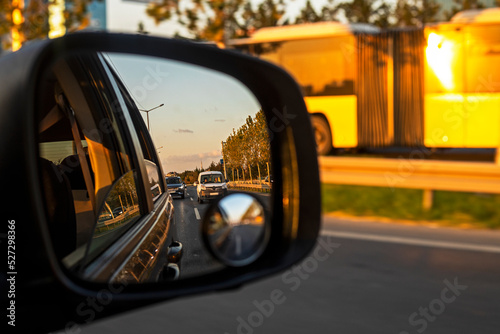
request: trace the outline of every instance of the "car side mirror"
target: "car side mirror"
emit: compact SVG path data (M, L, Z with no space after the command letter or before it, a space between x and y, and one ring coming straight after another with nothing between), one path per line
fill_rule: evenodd
M280 272L302 259L313 249L320 229L320 183L313 131L300 88L287 72L272 64L245 55L192 42L137 35L81 32L56 39L36 42L0 59L0 72L5 83L0 91L0 158L11 163L0 163L0 188L10 193L3 201L3 215L16 224L16 262L23 277L15 283L22 298L23 312L17 316L16 330L54 332L71 324L87 323L88 318L81 308L91 300L106 300L104 311L93 313L93 320L157 302L204 292L228 289ZM223 120L236 111L255 118L262 129L268 170L273 176L271 193L266 202L213 184L199 192L168 186L157 147L164 146L149 131L162 116L159 109L147 114L146 122L137 106L179 109L181 117L191 117L190 112L204 107L182 109L185 104L199 102L194 93L220 105ZM231 129L221 134L211 130L215 147L178 157L193 159L193 178L198 176L201 157L221 158L220 143L225 141L224 162L233 180L244 171L245 164L236 164L239 149L230 150ZM190 258L187 251L195 237L179 240L171 230L186 223L174 217L184 206L197 227L203 225L203 229L192 229L204 243L195 246L206 251L204 261L215 266L194 276L183 277L183 269L195 268L199 260ZM182 128L177 125L164 132L173 138L169 144L181 142L183 136L198 135L196 129L213 127ZM175 97L161 98L174 88L179 90ZM193 88L195 83L209 83L201 89ZM202 203L196 203L196 196L205 196ZM208 141L207 137L199 137L196 143ZM56 317L48 316L49 310L61 315ZM7 236L6 223L0 233ZM176 97L180 103L168 105ZM231 100L233 91L241 94ZM241 95L246 99L243 107L240 102Z

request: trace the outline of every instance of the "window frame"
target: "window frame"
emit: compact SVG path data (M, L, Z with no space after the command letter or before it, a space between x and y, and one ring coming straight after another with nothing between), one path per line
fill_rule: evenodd
M117 85L118 94L128 101L123 100L126 110L129 110L129 107L135 110L129 114L131 118L131 126L129 130L134 131L141 148L142 156L142 160L148 160L150 162L155 164L158 172L158 183L161 193L158 197L154 197L151 191L151 188L146 187L149 191L150 198L153 198L153 205L156 206L162 196L167 193L167 185L161 163L154 144L145 123L140 115L140 113L125 85L120 78L106 61L103 58L103 61L110 70L113 78ZM146 185L149 185L148 173L145 161L142 161L146 169ZM136 158L140 159L139 154Z
M105 250L89 261L83 258L83 265L80 269L80 275L86 279L98 281L110 281L109 273L113 272L116 274L127 262L148 232L156 223L164 208L168 210L168 192L163 192L157 200L153 202L144 155L137 130L137 126L145 126L140 116L138 109L130 110L124 99L126 90L122 82L115 76L114 72L103 58L102 54L98 54L99 65L104 72L102 78L105 82L106 86L112 88L107 92L111 94L112 100L116 102L112 111L115 113L119 134L122 138L126 151L129 156L132 168L136 173L136 185L140 211L140 216L128 229L109 244ZM152 147L151 139L148 134L146 143ZM161 165L157 165L159 173L163 173ZM165 181L160 181L164 189L166 188ZM152 157L158 159L157 154Z

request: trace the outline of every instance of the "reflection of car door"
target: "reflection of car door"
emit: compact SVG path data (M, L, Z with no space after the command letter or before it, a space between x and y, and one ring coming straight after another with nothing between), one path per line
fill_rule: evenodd
M94 150L92 146L98 144L89 144L91 166L96 176L96 206L99 216L111 219L99 219L94 228L84 263L83 275L97 280L108 281L130 281L139 282L156 280L160 277L165 276L164 272L168 265L168 259L178 260L179 256L171 256L171 245L179 245L174 238L173 206L167 192L160 164L154 146L135 105L119 80L114 77L112 70L102 56L89 55L81 58L75 70L82 84L81 88L92 109L92 115L81 116L81 118L92 116L95 124L107 126L96 128L96 138L110 137L101 151ZM106 170L106 165L111 169L118 170L111 176L107 176L108 184L101 188L99 181L103 178L101 171ZM113 212L123 211L123 214L115 216ZM109 258L115 259L110 263Z
M141 152L137 151L137 155L140 162L144 163L146 173L145 186L146 197L152 200L153 213L144 224L152 226L138 246L134 254L124 263L120 272L115 276L114 280L139 281L153 281L161 279L169 279L179 275L178 264L182 250L182 246L177 240L176 226L173 213L174 209L172 199L168 194L163 171L160 164L155 147L137 107L122 82L109 66L108 62L102 61L112 74L110 80L114 81L117 87L116 93L124 102L124 113L129 115L131 122L130 130L135 133Z

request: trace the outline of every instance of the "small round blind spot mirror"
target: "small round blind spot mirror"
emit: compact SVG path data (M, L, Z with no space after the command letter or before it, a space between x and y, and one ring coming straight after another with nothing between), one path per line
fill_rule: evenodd
M224 197L209 208L204 218L202 228L203 238L207 247L214 256L220 261L226 265L236 267L248 265L258 259L266 247L269 240L270 230L268 213L259 200L250 194L242 193L234 193Z

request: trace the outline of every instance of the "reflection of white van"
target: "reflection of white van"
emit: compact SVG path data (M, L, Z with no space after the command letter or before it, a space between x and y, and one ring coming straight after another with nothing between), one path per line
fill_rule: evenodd
M199 173L197 184L197 190L198 202L201 203L205 200L219 198L225 196L227 193L227 185L222 173L215 171L208 171Z

